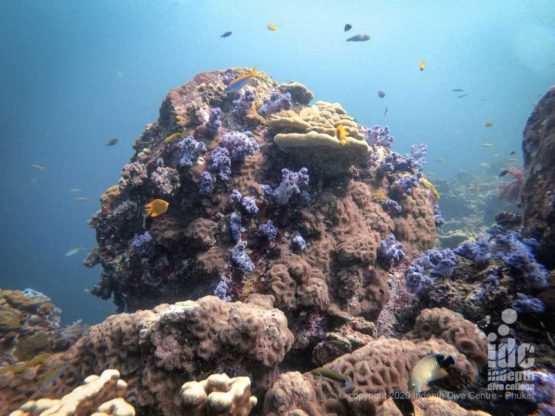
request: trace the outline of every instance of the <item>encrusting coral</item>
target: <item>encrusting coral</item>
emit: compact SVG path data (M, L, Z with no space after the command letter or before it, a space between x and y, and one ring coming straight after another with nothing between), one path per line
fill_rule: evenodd
M135 410L123 398L126 393L127 384L121 379L118 371L113 369L103 370L101 376L93 375L85 378L82 385L60 399L40 399L32 400L24 404L20 409L10 413L10 416L86 416L92 415L97 416L111 415L124 416L135 416Z
M215 416L219 415L226 416L248 416L252 409L257 403L257 398L250 395L250 387L251 383L249 377L238 377L230 378L225 374L213 374L206 379L199 382L193 381L185 383L181 388L180 393L187 415L192 416Z

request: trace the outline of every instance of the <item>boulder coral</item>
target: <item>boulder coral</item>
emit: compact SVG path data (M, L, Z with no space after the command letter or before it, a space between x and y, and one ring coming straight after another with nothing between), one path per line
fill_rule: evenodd
M87 374L96 373L106 368L117 368L122 377L128 382L126 400L139 412L146 414L152 412L169 416L185 414L185 404L177 400L181 385L187 381L203 379L214 373L224 372L229 375L248 377L252 380L256 394L268 388L277 376L277 367L293 344L293 337L287 326L287 321L281 311L271 308L267 300L257 299L255 304L236 302L225 302L211 295L198 300L160 305L153 310L140 311L133 314L121 314L112 316L102 323L91 327L89 334L78 341L66 352L51 358L49 366L55 368L57 363L66 363L48 384L35 373L28 373L23 380L20 376L15 384L13 374L0 374L1 399L5 409L13 410L21 405L24 400L37 397L59 397L76 387Z

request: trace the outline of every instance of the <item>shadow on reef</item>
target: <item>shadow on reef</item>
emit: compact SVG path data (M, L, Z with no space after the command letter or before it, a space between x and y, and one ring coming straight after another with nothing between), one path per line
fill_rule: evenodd
M125 399L141 415L207 415L208 383L241 390L239 407L228 415L256 414L300 416L401 415L390 394L394 391L408 392L413 367L423 358L437 352L454 359L446 377L431 386L437 397L411 397L417 415L541 414L551 410L555 400L553 377L553 274L535 259L535 252L551 244L540 236L520 232L520 216L509 213L493 215L499 223L478 239L443 250L432 250L438 226L444 223L437 204L440 193L422 173L426 145L414 145L406 156L393 151L389 127L363 127L338 104L319 102L309 105L314 95L300 83L279 84L261 72L245 89L229 94L224 90L245 68L199 74L190 82L170 92L162 104L158 121L148 125L134 145L135 155L121 170L120 181L101 196L101 208L90 220L99 244L85 260L87 266L101 265L100 281L90 292L102 298L112 298L120 312L92 328L77 341L38 362L32 358L19 366L0 369L0 407L14 411L30 398L58 398L76 388L89 373L127 381ZM492 379L517 351L523 352L511 371L518 371L534 389L526 397L511 396L511 383ZM521 359L533 351L533 365L525 367ZM523 218L530 219L529 205L524 204Z

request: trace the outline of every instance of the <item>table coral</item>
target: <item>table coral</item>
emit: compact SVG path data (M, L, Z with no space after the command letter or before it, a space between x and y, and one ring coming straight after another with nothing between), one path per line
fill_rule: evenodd
M213 374L206 379L199 382L195 381L187 382L181 387L180 394L184 404L185 409L190 416L220 415L225 416L248 416L253 407L257 405L257 398L251 395L250 390L251 380L247 377L238 377L230 378L225 374Z

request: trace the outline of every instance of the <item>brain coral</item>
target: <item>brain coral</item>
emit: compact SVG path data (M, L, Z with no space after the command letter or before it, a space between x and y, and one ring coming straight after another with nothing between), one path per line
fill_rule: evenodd
M287 326L287 320L281 311L260 306L268 303L262 299L258 299L256 304L236 302L228 303L210 295L199 300L160 305L153 310L112 316L102 323L92 327L88 336L83 337L65 353L54 358L59 362L66 364L55 380L41 389L37 396L59 397L76 387L87 374L97 373L106 368L117 368L128 384L126 400L139 411L146 413L155 412L170 416L185 414L183 404L178 399L181 385L190 380L207 378L212 373L224 372L231 375L249 376L257 390L268 388L277 375L277 366L292 345L293 337ZM21 405L21 399L28 399L38 388L41 377L34 377L34 373L27 378L25 386L11 384L8 375L0 375L0 387L12 401L6 403L6 408L13 409ZM22 389L27 393L27 397L20 393Z
M461 315L445 309L432 309L423 311L417 320L416 328L402 340L382 337L369 343L349 354L344 355L324 365L349 381L352 387L348 388L334 380L308 373L291 372L282 374L266 395L264 404L265 414L273 416L298 414L305 415L375 415L396 387L407 392L410 370L420 359L432 353L441 353L451 355L456 363L449 368L449 376L445 381L450 389L460 390L477 381L478 373L487 361L487 340L485 335L472 323L463 319Z

